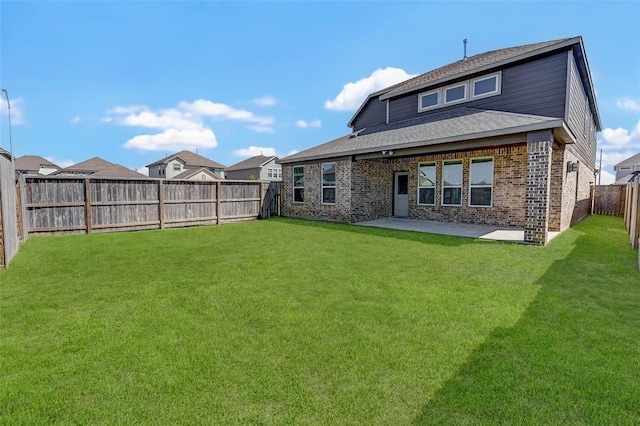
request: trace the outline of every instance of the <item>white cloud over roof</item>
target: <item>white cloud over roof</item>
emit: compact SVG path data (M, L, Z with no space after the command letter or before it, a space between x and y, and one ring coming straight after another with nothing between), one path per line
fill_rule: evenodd
M401 68L388 67L381 69L377 69L369 76L354 82L350 82L345 84L339 94L332 100L325 101L325 108L330 110L347 111L355 111L362 103L368 95L379 90L393 85L410 78L415 77L415 75L409 74Z

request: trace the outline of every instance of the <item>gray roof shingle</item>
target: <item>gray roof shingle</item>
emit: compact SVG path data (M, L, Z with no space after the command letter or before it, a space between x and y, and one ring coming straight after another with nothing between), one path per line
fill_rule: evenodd
M379 151L433 145L450 142L462 141L558 127L563 125L563 120L558 118L461 107L456 109L390 124L384 124L365 129L356 136L350 134L281 159L279 163L287 163L375 152Z
M157 161L151 164L147 165L147 167L155 166L161 164L166 164L176 158L181 159L187 166L194 167L203 167L210 168L225 169L225 166L200 155L187 150L184 150Z
M114 163L109 162L98 157L95 157L90 159L59 170L53 173L52 175L78 174L85 175L92 177L107 178L118 178L116 179L127 178L138 179L148 177L135 171Z
M235 171L251 169L259 168L266 163L278 157L274 156L269 156L259 155L247 159L233 165L227 168L226 171Z
M25 171L37 171L43 166L55 168L60 169L60 167L46 159L40 156L32 155L25 155L15 159L15 164L16 170Z
M202 173L206 173L215 179L222 180L222 178L207 168L202 167L197 169L188 169L171 178L173 180L183 180L188 179L197 174Z

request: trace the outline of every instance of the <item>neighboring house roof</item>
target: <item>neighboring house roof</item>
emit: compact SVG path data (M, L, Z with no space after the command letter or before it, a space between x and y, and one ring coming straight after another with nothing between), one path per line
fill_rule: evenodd
M198 169L192 169L186 170L181 173L177 175L172 177L171 180L183 180L188 179L200 173L205 173L209 175L213 178L217 180L223 179L215 173L204 167L202 167Z
M11 160L11 156L12 157L10 152L5 150L6 149L0 148L0 155L1 155Z
M387 150L425 146L484 138L526 132L556 128L565 128L563 119L557 118L463 107L452 110L423 116L390 124L383 124L368 128L356 134L351 134L281 159L279 163L288 163L318 159L377 152Z
M616 181L615 181L614 185L625 185L632 182L639 176L640 176L640 171L636 171L628 174L621 178Z
M203 167L212 168L225 169L225 166L221 164L187 150L184 150L177 153L155 162L151 164L147 165L147 167L150 167L162 164L166 164L173 160L177 158L183 161L186 166L193 167Z
M98 157L95 157L90 159L59 170L53 173L53 175L78 174L83 174L91 177L108 178L144 178L148 177L135 171L114 163L109 162Z
M586 93L589 98L592 111L599 130L602 126L596 104L595 95L581 37L573 37L495 50L468 57L427 72L371 94L363 103L348 123L351 128L356 117L370 98L378 96L380 100L384 100L419 90L476 73L492 69L539 55L576 45L577 53L576 60L586 75L585 79L587 88Z
M275 156L270 156L258 155L245 160L235 164L231 166L226 169L227 172L233 171L237 171L258 168L263 166L274 159L279 159Z
M631 166L640 165L640 153L638 153L626 159L619 163L614 166L614 169L617 169L618 167Z
M38 171L41 167L45 167L54 168L60 169L60 167L46 159L40 156L32 155L25 155L15 159L15 164L16 170L31 170Z

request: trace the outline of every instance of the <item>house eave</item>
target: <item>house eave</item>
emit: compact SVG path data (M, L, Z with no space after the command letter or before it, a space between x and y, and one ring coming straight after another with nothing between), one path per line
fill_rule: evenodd
M525 133L535 131L553 129L559 129L562 136L566 143L573 143L565 140L575 141L565 124L563 118L554 120L503 129L453 136L429 140L421 140L400 144L381 145L373 147L307 156L290 159L285 158L279 160L279 164L289 164L308 161L366 154L384 151L392 151L410 148L415 148L423 146L434 146L453 143L453 142L470 141L480 139L486 139L518 133Z

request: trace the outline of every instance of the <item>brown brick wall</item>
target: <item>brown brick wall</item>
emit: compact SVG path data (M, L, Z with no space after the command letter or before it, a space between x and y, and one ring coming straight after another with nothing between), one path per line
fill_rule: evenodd
M527 143L527 177L526 196L525 235L525 242L534 244L545 245L547 241L549 222L550 186L552 178L551 174L552 156L552 141L541 140Z

